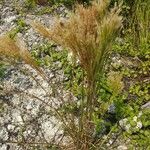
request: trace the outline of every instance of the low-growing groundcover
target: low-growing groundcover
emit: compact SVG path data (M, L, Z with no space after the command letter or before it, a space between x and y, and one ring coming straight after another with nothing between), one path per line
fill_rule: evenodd
M143 28L144 27L148 34L149 29L141 25L146 21L140 22L141 28L140 32L140 42L138 44L130 38L135 35L130 30L133 25L124 30L125 36L117 38L113 45L113 51L109 57L109 61L102 61L102 68L96 77L96 92L92 90L95 93L94 98L90 91L92 89L88 89L88 78L89 82L92 81L91 74L91 69L88 65L92 62L93 58L89 56L87 60L83 46L89 46L90 41L86 41L88 44L81 43L81 45L71 45L74 41L69 42L71 48L79 49L80 51L75 51L73 52L77 58L72 57L72 53L68 55L68 49L64 50L57 50L57 45L53 43L46 43L42 46L38 46L32 51L32 55L40 66L48 68L52 70L63 70L64 76L63 83L59 84L75 96L76 100L71 96L67 102L64 102L58 110L53 112L64 124L64 134L71 137L70 143L65 147L61 144L57 146L48 146L44 149L62 149L74 149L97 149L95 150L108 149L149 149L150 137L150 133L149 128L150 124L149 120L150 114L149 108L144 105L149 102L150 97L149 94L150 83L149 76L150 54L149 52L150 44L148 40L149 36L142 34ZM54 37L55 42L63 40L61 39L56 39L60 36L69 41L68 37L70 33L66 31L64 22L57 26L60 30L62 26L61 32L54 32ZM49 30L45 30L43 26L38 26L43 28L44 34L49 37ZM87 97L94 99L88 106ZM87 30L89 34L88 36L93 34L92 30ZM80 39L76 39L76 44L80 44ZM100 43L105 50L105 44ZM107 40L111 37L104 36ZM142 15L141 11L135 13L141 13L140 18ZM78 30L73 30L72 33L76 32ZM69 43L66 43L61 46L65 46ZM84 52L82 56L79 52ZM34 149L39 149L36 145ZM108 32L109 27L105 29ZM90 53L93 49L89 49ZM83 9L82 6L78 8ZM86 27L87 23L83 25ZM88 108L92 105L91 109ZM84 59L86 60L84 65ZM72 47L77 46L79 47Z

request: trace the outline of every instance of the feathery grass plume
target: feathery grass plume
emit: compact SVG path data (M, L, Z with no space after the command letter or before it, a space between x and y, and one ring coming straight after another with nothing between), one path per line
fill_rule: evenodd
M16 60L19 59L21 59L25 61L25 63L29 64L30 66L39 72L41 76L45 78L43 71L42 71L31 56L29 51L27 49L24 42L20 39L18 38L15 40L11 38L7 35L2 35L4 36L0 36L0 57L6 58L7 59L12 58Z
M47 38L50 38L50 34L51 35L49 31L45 26L38 22L33 22L32 21L31 26L37 30L41 35Z
M100 69L103 63L101 62L107 55L110 50L110 45L113 40L114 40L114 36L116 32L121 25L121 21L122 19L123 18L118 15L120 10L116 8L109 12L107 7L109 4L108 0L97 0L99 1L94 1L91 6L87 7L85 7L81 5L77 5L74 13L72 13L69 19L65 22L61 22L57 20L55 26L51 29L49 30L45 28L40 24L36 22L33 26L44 36L50 38L55 42L69 49L80 60L81 65L87 73L87 76L91 77L95 76Z
M9 57L13 57L17 59L18 59L20 54L19 55L19 51L20 51L18 46L16 46L15 42L13 41L15 40L13 40L7 36L1 36L0 39L0 55L1 57L5 56Z

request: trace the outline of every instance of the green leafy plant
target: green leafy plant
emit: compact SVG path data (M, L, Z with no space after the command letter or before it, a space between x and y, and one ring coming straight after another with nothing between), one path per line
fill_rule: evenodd
M149 140L145 137L144 133L149 133L148 128L143 126L142 118L147 118L149 114L147 109L141 109L143 104L149 103L149 78L148 80L149 72L149 59L150 55L149 50L150 46L149 39L150 34L149 33L149 6L149 1L142 1L138 0L133 2L126 1L126 5L130 7L128 8L129 13L126 17L128 21L127 25L125 28L125 36L121 37L123 41L114 45L114 51L120 54L120 62L121 62L119 67L113 67L114 70L121 71L123 75L125 86L126 95L126 99L118 101L119 102L115 101L117 114L117 117L121 118L126 117L128 118L128 127L130 127L130 131L123 131L123 139L130 139L131 143L130 141L128 148L132 149L136 147L139 149L149 149ZM134 127L138 124L132 119L137 117L137 122L143 127L141 128ZM149 124L148 118L144 121L147 124ZM141 118L137 116L140 116L137 114L142 114Z
M27 8L28 9L34 8L36 5L36 1L34 0L26 0L25 3L25 5Z

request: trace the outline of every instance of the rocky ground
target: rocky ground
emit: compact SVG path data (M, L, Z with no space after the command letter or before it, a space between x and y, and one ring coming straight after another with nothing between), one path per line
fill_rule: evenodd
M52 92L48 82L44 80L31 68L27 65L20 63L15 66L9 66L6 72L6 75L3 80L0 84L0 100L1 106L3 102L3 104L0 117L0 150L12 150L29 149L29 145L35 142L46 143L50 143L56 140L58 143L63 135L62 130L59 129L60 123L51 113L51 106L56 107L60 104L59 101L59 97L55 96L56 97L50 96ZM0 5L0 35L4 35L6 33L10 31L14 32L19 28L21 28L19 35L22 39L27 45L28 49L31 50L34 46L41 45L45 40L30 26L29 22L37 20L43 23L44 25L49 26L53 24L53 14L48 14L38 15L35 13L42 10L44 6L38 6L33 10L28 11L24 10L24 5L23 1L5 0ZM63 75L61 71L54 73L47 69L46 72L49 78L54 78L55 82L57 81L61 82ZM60 6L62 7L57 8L54 13L57 13L65 16L67 11L64 6ZM28 146L24 143L16 144L16 141L29 141ZM25 25L22 30L20 22L20 24L17 23L22 21ZM29 71L30 76L25 74L26 70L30 70ZM64 95L65 98L66 91Z

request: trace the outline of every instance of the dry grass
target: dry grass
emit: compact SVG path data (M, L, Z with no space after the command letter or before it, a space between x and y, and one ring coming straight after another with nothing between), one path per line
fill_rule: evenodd
M109 11L108 7L110 2L107 0L95 0L90 6L86 7L80 5L76 5L75 11L71 14L69 19L64 22L57 19L55 25L50 29L45 28L44 26L39 23L33 23L32 26L39 32L44 36L57 43L72 52L75 57L79 60L81 66L86 74L87 85L86 89L87 93L87 98L85 107L82 106L82 114L79 119L79 123L77 128L76 124L73 120L70 125L71 131L70 129L72 139L76 148L76 149L87 150L93 147L92 138L93 129L94 127L92 121L92 116L94 109L96 93L97 78L102 72L103 68L111 50L111 45L115 38L116 34L121 26L122 22L122 18L119 14L121 9L116 7Z
M81 5L77 5L75 11L75 13L72 13L70 17L67 21L62 23L58 20L56 20L56 24L55 24L54 28L48 30L38 23L34 23L33 25L42 35L51 39L55 42L66 48L67 47L80 61L81 65L87 73L87 76L91 78L95 77L97 73L100 69L103 63L102 62L109 52L111 43L114 39L114 36L116 32L121 25L121 21L122 19L123 18L118 15L120 11L119 9L115 8L109 12L107 7L110 3L106 0L99 0L98 2L94 1L92 5L88 7L85 7Z
M72 140L71 145L72 149L84 150L88 150L92 148L95 148L92 135L94 130L94 124L92 120L92 116L94 109L96 99L96 92L97 78L102 72L105 62L109 55L108 55L111 51L111 45L115 38L116 34L118 30L121 26L122 18L119 14L120 10L119 8L115 8L109 11L108 7L109 3L108 0L97 0L92 3L92 5L85 7L81 5L76 5L75 11L71 15L69 19L64 22L62 22L57 19L55 25L50 29L45 28L44 26L39 23L33 23L32 26L36 28L42 35L50 39L71 51L76 58L79 59L80 64L86 74L86 78L87 82L86 87L86 94L87 100L83 99L81 103L81 109L82 114L78 117L72 114L58 114L61 112L57 111L58 115L61 119L59 119L63 122L66 133ZM5 36L0 38L0 54L17 58L21 58L27 63L40 72L39 68L33 60L30 55L30 54L26 48L20 44L21 42L17 42L8 37ZM82 106L85 102L86 104Z
M43 72L39 67L31 56L30 52L27 49L24 42L21 39L17 38L16 40L11 38L7 35L4 35L0 37L0 58L1 56L4 60L4 58L11 62L13 58L14 59L16 60L20 59L24 60L24 62L28 64L33 68L39 72L41 76L45 78L45 76Z

